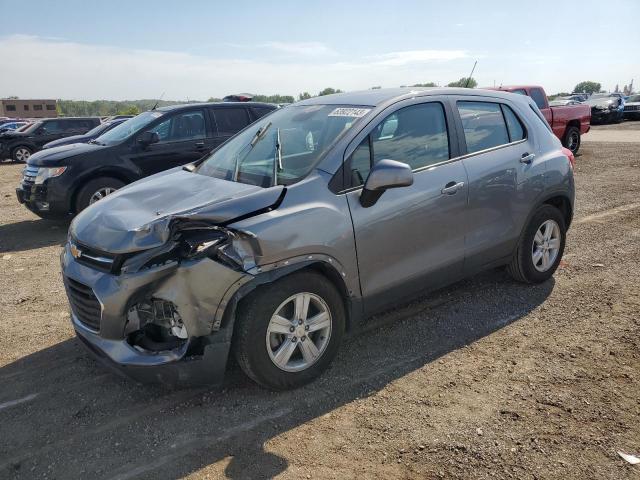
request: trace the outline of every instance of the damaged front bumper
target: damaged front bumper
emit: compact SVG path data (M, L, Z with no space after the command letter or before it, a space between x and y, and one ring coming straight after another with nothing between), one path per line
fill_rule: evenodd
M250 274L207 257L177 261L168 261L142 269L123 269L116 273L96 268L96 261L107 261L91 252L85 254L80 246L68 242L61 256L63 277L72 312L72 323L78 337L99 359L130 377L142 382L157 382L174 386L181 385L218 384L222 382L231 341L232 322L224 326L223 318L227 304L237 290L253 278Z

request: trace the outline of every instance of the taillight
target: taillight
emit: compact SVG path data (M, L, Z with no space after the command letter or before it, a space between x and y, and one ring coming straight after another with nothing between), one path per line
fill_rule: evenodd
M575 157L572 151L564 147L562 147L562 150L565 155L568 159L571 167L573 169L575 165Z

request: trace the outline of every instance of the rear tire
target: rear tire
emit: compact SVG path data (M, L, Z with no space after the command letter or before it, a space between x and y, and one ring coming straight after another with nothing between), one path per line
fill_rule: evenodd
M572 126L567 128L562 143L564 147L572 151L574 155L578 152L581 142L581 136L580 131L576 126Z
M233 341L233 350L238 363L247 376L263 387L273 390L285 390L299 387L317 378L329 365L337 353L345 328L345 312L342 298L334 286L323 276L314 272L303 271L288 276L256 290L239 305ZM308 319L306 313L298 316L296 310L296 300L299 296L310 298L307 302ZM322 330L312 321L325 311ZM291 347L291 353L284 359L279 353L287 349L281 347ZM273 333L275 317L275 325L283 331ZM316 357L309 354L310 347ZM303 322L297 322L302 316Z
M507 266L507 271L515 280L526 283L540 283L549 279L555 272L561 260L565 245L566 231L565 220L561 212L554 206L543 204L536 210L522 234L511 263ZM549 238L545 237L549 233Z
M99 177L88 182L78 193L76 201L76 213L79 213L91 204L103 197L125 186L125 183L117 179L110 177Z
M18 147L13 148L11 153L11 157L14 162L22 163L26 163L33 151L28 147L23 145L16 146Z

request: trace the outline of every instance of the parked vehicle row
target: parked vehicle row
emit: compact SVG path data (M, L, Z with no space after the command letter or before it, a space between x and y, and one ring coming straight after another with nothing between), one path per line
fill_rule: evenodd
M586 133L590 130L591 114L591 110L588 106L581 104L575 104L560 106L549 106L548 98L543 88L539 86L501 86L496 89L524 95L531 97L551 127L555 135L561 140L563 145L575 154L578 152L581 142L581 135Z
M370 315L481 270L506 265L515 279L533 284L544 281L554 274L563 254L566 233L573 217L574 187L571 152L563 148L531 98L504 92L447 88L443 89L381 89L312 98L280 109L257 104L207 104L165 108L139 115L99 137L97 143L51 148L31 156L18 197L40 212L37 202L52 202L51 190L63 198L59 212L71 211L81 195L85 203L99 185L83 174L121 171L127 182L175 166L116 191L80 212L72 222L61 260L64 281L77 337L107 363L140 380L167 383L220 383L231 351L246 374L262 386L277 390L298 387L317 377L333 361L345 332L358 332ZM208 154L202 155L253 120L258 120ZM76 196L70 194L78 179L83 187Z
M52 118L42 119L35 121L26 128L19 131L11 131L3 133L0 137L0 159L9 158L19 162L26 162L33 153L38 151L47 143L65 137L84 134L90 130L101 124L100 119L96 117L66 117L62 118Z
M17 189L18 200L39 216L46 218L64 217L81 211L89 205L114 192L125 185L150 175L195 161L262 116L276 109L274 105L254 102L193 104L165 107L143 113L116 125L106 125L107 131L87 143L75 143L49 147L29 157L22 183Z

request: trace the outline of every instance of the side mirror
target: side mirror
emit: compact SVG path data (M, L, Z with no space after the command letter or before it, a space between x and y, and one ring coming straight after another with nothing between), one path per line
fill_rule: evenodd
M138 138L138 143L145 145L149 145L154 143L158 143L160 140L158 133L149 131L146 131L141 134Z
M388 189L409 186L413 184L413 173L411 167L405 163L387 159L383 159L375 164L371 170L364 185L360 198L361 205L366 208L374 205L383 193Z

